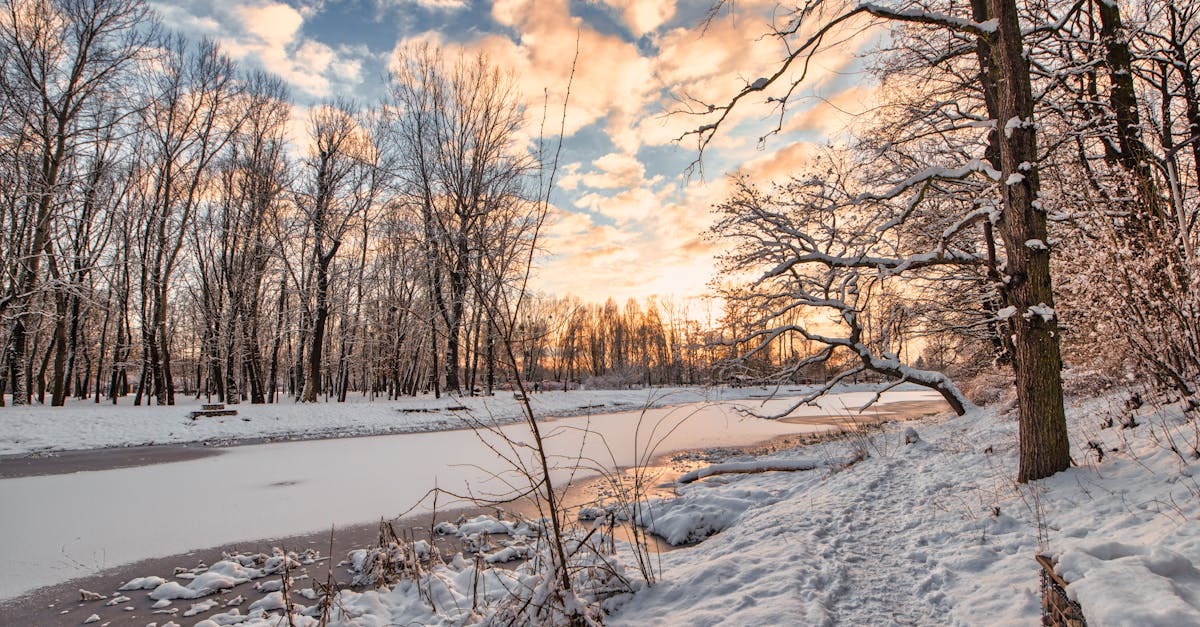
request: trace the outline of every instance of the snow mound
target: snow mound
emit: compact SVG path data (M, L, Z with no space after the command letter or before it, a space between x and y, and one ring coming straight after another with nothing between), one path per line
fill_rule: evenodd
M167 581L164 578L156 576L149 576L147 577L141 577L130 580L117 589L120 591L153 590Z
M1068 582L1068 595L1084 607L1087 620L1091 625L1139 625L1145 627L1174 627L1184 625L1200 625L1200 572L1189 559L1168 549L1110 541L1081 543L1061 555L1055 571Z
M204 597L266 575L264 570L246 567L237 561L223 560L214 564L204 572L196 576L187 586L171 581L164 582L155 588L149 595L154 600L193 599Z
M755 490L728 491L706 489L708 484L703 484L682 493L677 499L655 499L642 503L638 509L637 521L650 532L660 537L673 546L697 542L730 527L748 510L776 499L771 494Z

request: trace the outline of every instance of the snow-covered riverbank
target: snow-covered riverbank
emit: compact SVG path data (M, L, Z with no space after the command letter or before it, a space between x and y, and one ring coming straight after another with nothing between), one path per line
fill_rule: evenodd
M658 556L658 583L605 603L610 625L942 624L953 625L1025 625L1038 623L1041 613L1040 569L1033 556L1045 553L1058 561L1057 572L1069 582L1068 594L1080 603L1089 625L1200 626L1200 460L1200 424L1177 405L1139 408L1121 429L1123 397L1113 396L1071 403L1068 412L1076 468L1026 487L1015 484L1017 425L1003 407L975 410L963 417L939 417L885 427L881 432L802 447L755 459L726 460L726 470L778 467L786 471L751 474L718 474L678 488L679 498L653 501L650 527L678 539L712 538ZM393 623L456 624L485 616L428 607L419 586L402 584L390 589L341 592L332 624L361 626ZM427 576L440 581L442 602L469 599L477 582L504 577L460 560L434 568ZM262 608L246 625L274 625Z
M510 463L494 455L495 436L464 430L240 446L223 450L221 455L163 464L0 480L0 501L6 505L0 520L0 552L9 567L0 571L0 599L121 564L226 543L314 531L429 510L432 504L421 499L436 485L463 494L503 494L512 480ZM750 445L782 436L837 430L838 424L791 423L746 417L738 408L755 407L769 413L780 412L793 402L786 398L772 401L711 402L561 419L545 426L544 440L556 470L555 483L563 486L567 478L596 474L596 467L628 466L660 454L697 448ZM805 407L796 413L807 416L844 416L846 406L862 405L872 393L850 391L825 398L822 407ZM935 401L938 395L924 390L887 392L883 401ZM515 443L529 440L528 428L515 424L501 428ZM441 508L454 506L443 497Z
M637 594L607 622L614 625L643 625L668 616L672 625L756 624L855 625L870 624L1037 625L1041 615L1038 552L1058 559L1058 572L1069 582L1068 593L1080 602L1089 626L1200 626L1200 496L1199 427L1177 407L1140 410L1135 428L1104 427L1106 417L1120 412L1121 398L1074 403L1069 409L1075 468L1029 486L1015 485L1017 423L995 409L976 411L962 418L930 420L914 425L921 441L904 445L904 425L874 439L821 444L780 454L781 459L836 459L863 445L869 457L847 469L715 477L680 489L680 498L656 504L655 516L699 530L724 529L715 537L686 550L664 554L662 583Z
M190 420L190 412L199 409L200 401L183 397L178 405L168 407L97 404L73 399L63 408L37 406L0 408L0 457L44 452L148 445L274 439L311 439L449 430L468 427L468 416L504 424L522 420L522 408L510 392L500 392L491 397L422 396L391 401L351 396L346 403L297 404L290 401L269 405L237 404L238 416ZM692 387L615 390L588 390L541 392L530 395L531 405L539 418L608 413L695 402L761 399L776 389L755 387ZM813 415L846 408L825 403L826 410L810 409ZM781 395L795 395L799 387L778 389ZM864 390L870 386L848 386L839 391Z
M1027 625L1040 622L1041 594L1036 553L1051 555L1091 626L1200 626L1200 485L1196 480L1200 427L1178 407L1144 408L1135 415L1136 427L1107 426L1107 417L1122 414L1118 397L1074 403L1068 413L1077 467L1031 486L1015 485L1016 422L1001 409L976 410L961 418L940 417L890 426L872 437L855 437L788 450L757 461L789 471L714 476L680 488L678 498L653 502L654 519L681 537L715 535L693 546L661 555L657 584L606 602L609 625L862 625L866 624ZM538 580L458 560L432 568L426 584L407 582L378 590L340 591L331 624L353 626L418 623L444 625L478 621L487 615L470 610L473 587L486 580L493 595L503 578L524 585ZM260 609L249 618L234 608L221 616L260 627L280 621ZM434 588L443 610L433 611L421 595ZM296 625L315 625L317 621L296 611ZM726 468L753 466L753 459Z

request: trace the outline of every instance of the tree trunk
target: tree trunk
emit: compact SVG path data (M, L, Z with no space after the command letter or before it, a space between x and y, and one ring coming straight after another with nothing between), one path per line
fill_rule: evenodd
M1131 219L1127 221L1127 230L1132 238L1145 242L1154 221L1165 219L1150 166L1150 154L1141 137L1141 126L1135 89L1131 56L1118 5L1113 0L1102 0L1096 3L1101 25L1100 37L1105 50L1105 57L1111 89L1109 101L1116 124L1117 151L1116 158L1121 167L1132 177L1139 202L1131 208Z
M307 369L307 376L303 393L302 402L316 402L322 390L321 370L325 331L329 312L328 305L328 292L329 288L328 269L329 261L325 260L321 254L317 253L318 258L315 278L316 284L316 303Z
M1031 240L1046 242L1048 238L1046 215L1037 204L1039 185L1036 136L1029 71L1024 56L1016 0L988 0L991 14L998 22L994 59L998 101L1000 138L1002 215L998 225L1006 250L1007 298L1018 313L1013 317L1015 358L1014 363L1018 394L1020 454L1018 481L1022 483L1047 477L1068 468L1071 462L1062 393L1060 339L1051 286L1050 252L1046 246L1025 246Z

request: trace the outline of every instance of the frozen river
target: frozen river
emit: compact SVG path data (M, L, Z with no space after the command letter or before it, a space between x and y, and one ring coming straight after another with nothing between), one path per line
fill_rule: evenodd
M234 542L298 534L393 517L414 507L434 485L457 492L496 493L502 489L490 476L509 469L473 431L454 431L236 446L209 457L144 466L0 480L0 600L20 596L25 592L135 561ZM783 436L825 430L820 418L843 415L869 398L868 393L848 393L824 398L821 407L804 407L792 416L811 416L810 425L747 418L734 409L745 405L765 414L785 408L789 400L701 403L633 412L567 418L543 423L548 448L558 461L560 482L579 456L625 467L651 456L694 448L744 446ZM938 395L923 391L888 392L883 401L937 401ZM519 442L530 439L528 426L517 424L501 428L506 436ZM426 501L410 513L428 511L433 503Z

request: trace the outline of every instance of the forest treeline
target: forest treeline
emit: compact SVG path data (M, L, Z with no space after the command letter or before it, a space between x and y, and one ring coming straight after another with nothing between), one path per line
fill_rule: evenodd
M176 393L255 402L452 392L487 393L517 372L532 380L601 385L688 383L719 379L830 382L866 376L923 382L958 398L939 370L962 376L1028 359L1017 375L1043 367L1049 382L1064 361L1116 378L1133 375L1192 395L1200 374L1200 265L1196 260L1200 189L1200 2L1078 0L1030 4L917 0L896 4L817 3L779 14L780 71L748 83L729 103L697 104L702 150L733 105L783 108L826 43L870 20L888 25L888 40L862 57L878 85L870 114L853 121L850 140L829 147L781 182L737 178L710 235L729 247L719 285L723 311L698 322L686 308L663 301L594 304L525 295L554 165L545 140L528 135L548 113L526 110L510 76L481 57L450 57L434 47L406 47L393 59L380 103L326 102L296 121L288 90L279 78L238 66L214 44L164 32L141 0L4 0L0 19L0 385L15 403L61 404L69 397L171 404ZM778 133L793 122L780 111Z
M369 107L336 100L312 108L305 120L296 121L286 85L276 76L238 66L211 41L193 41L165 32L142 0L6 0L0 20L0 261L3 272L0 384L15 404L63 404L67 397L172 404L177 393L229 401L343 400L351 392L390 397L428 392L487 393L512 371L500 369L497 316L511 298L523 298L537 233L546 214L539 210L547 160L542 139L528 140L529 116L510 76L481 57L450 57L430 46L405 49L391 66L385 99ZM655 307L593 305L541 299L534 302L514 339L523 374L566 382L650 383L696 381L701 368L697 325Z

